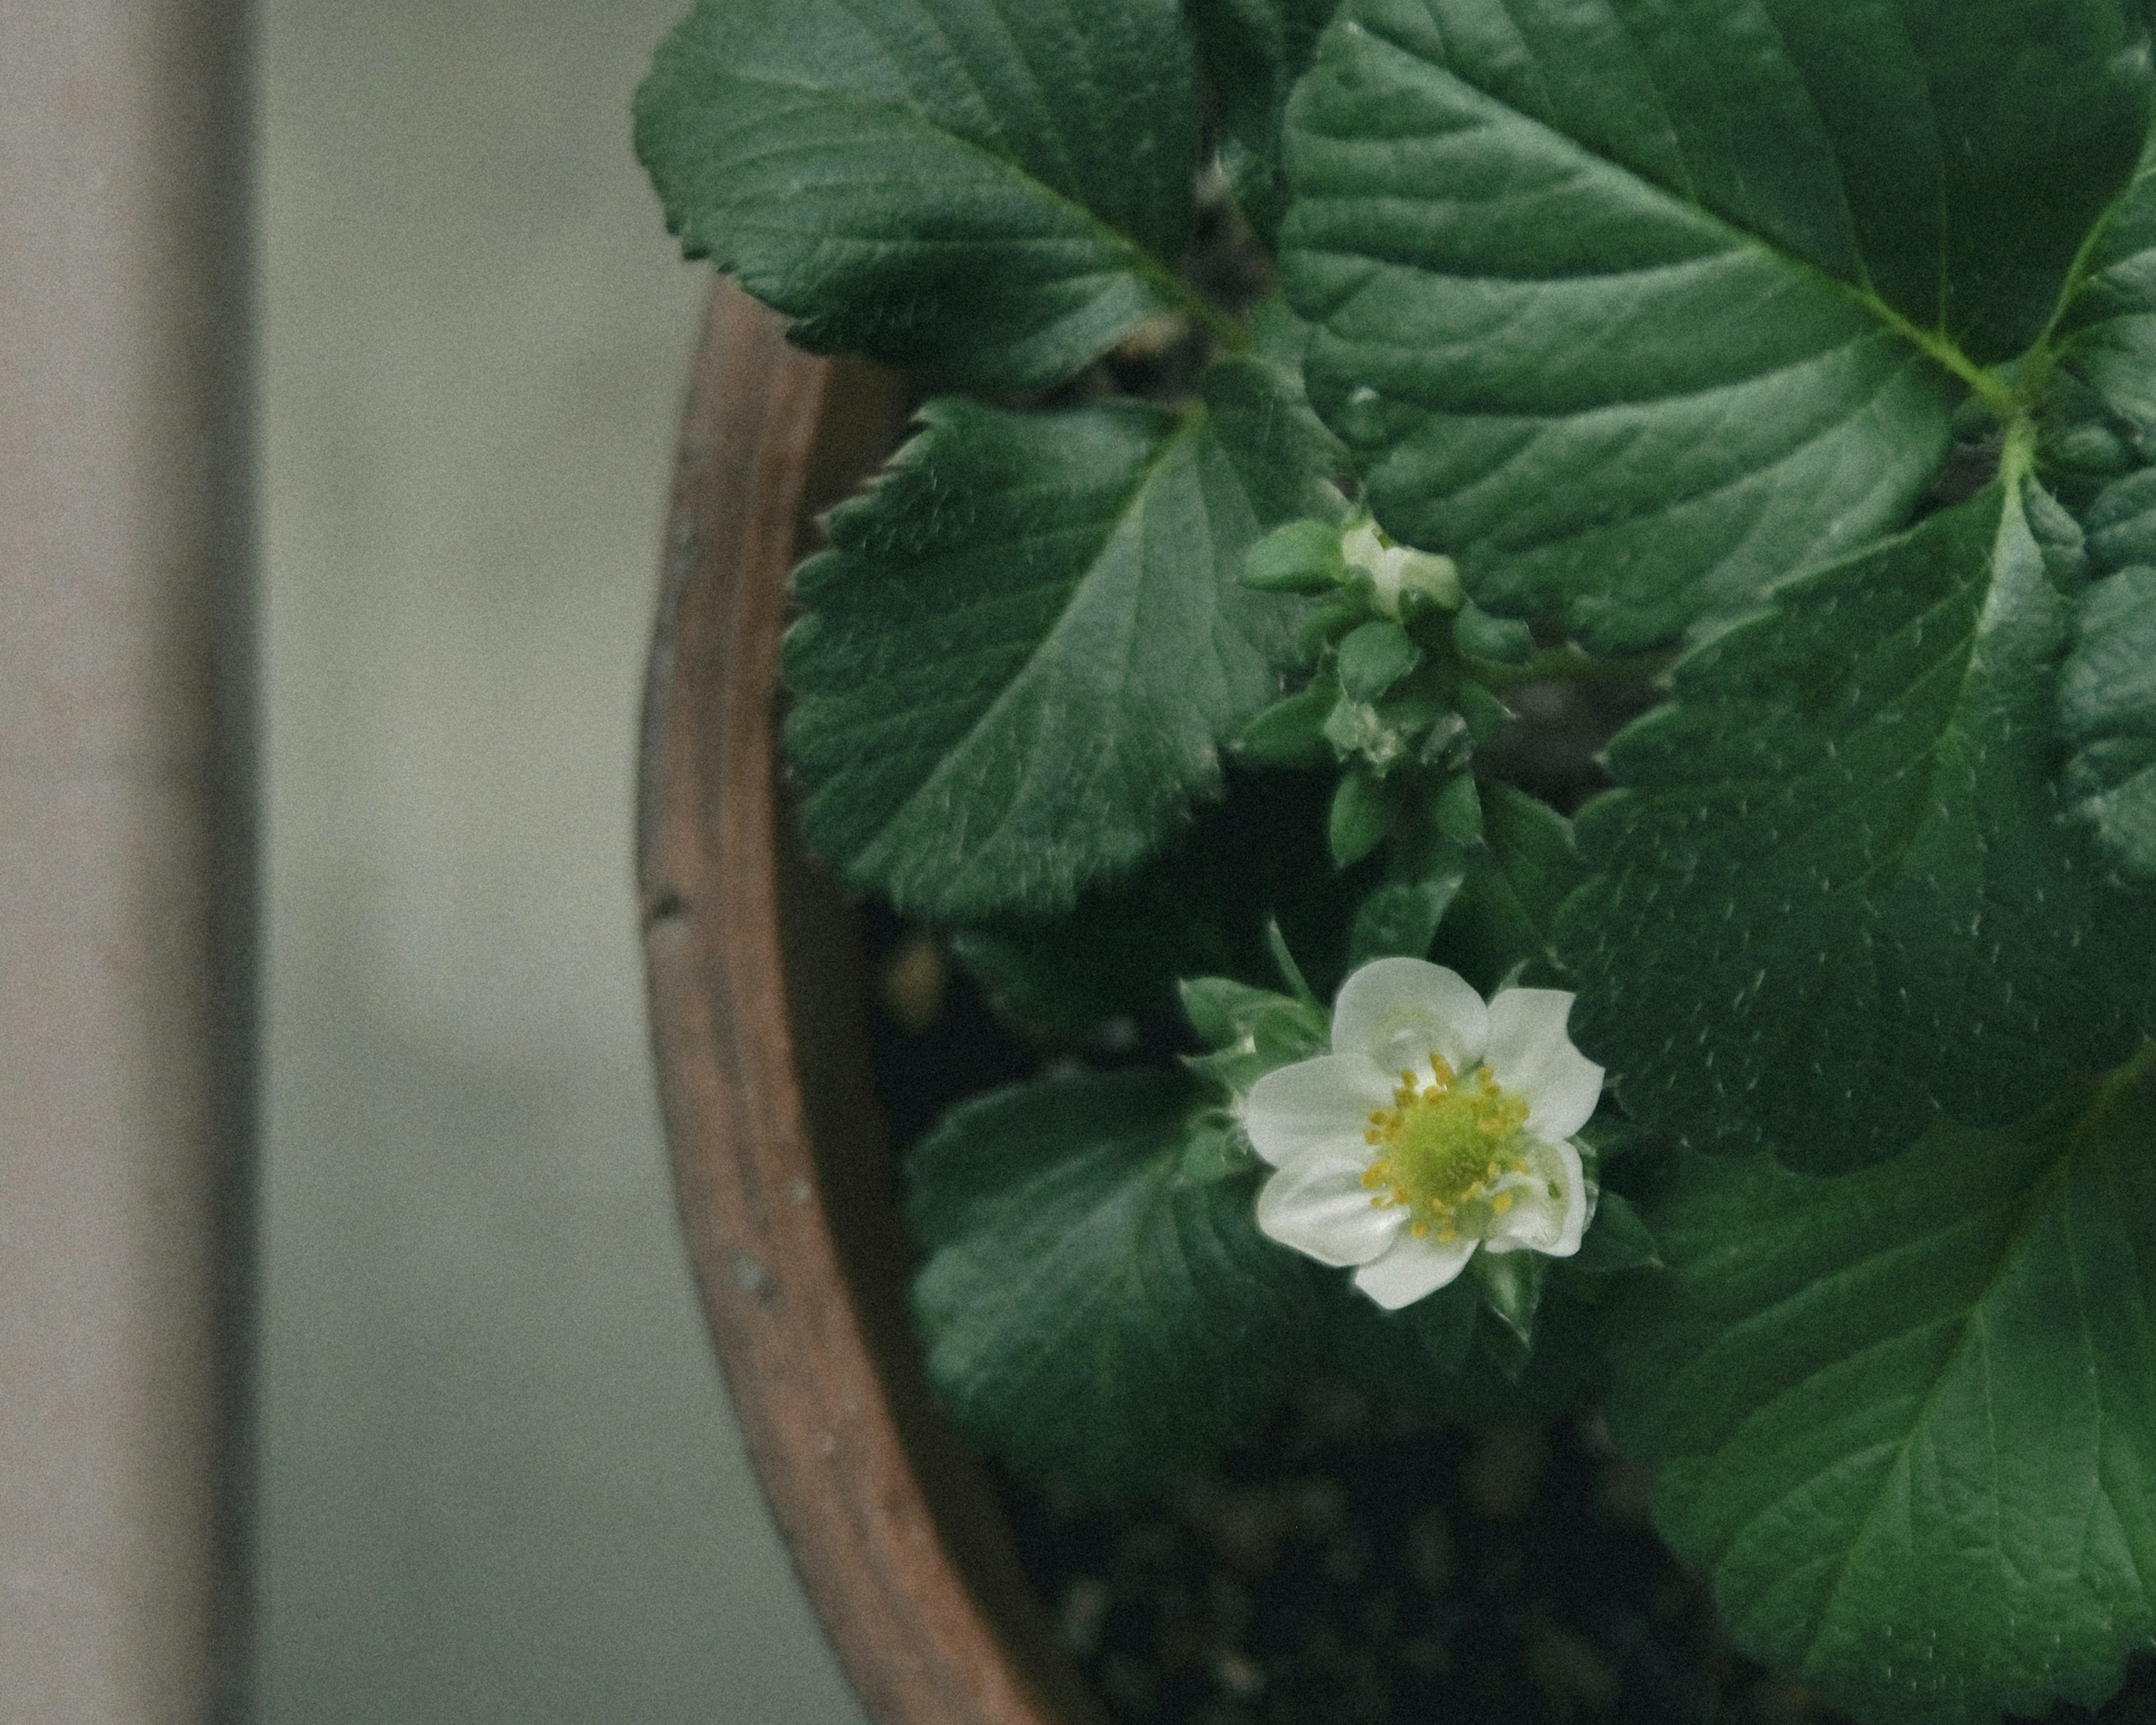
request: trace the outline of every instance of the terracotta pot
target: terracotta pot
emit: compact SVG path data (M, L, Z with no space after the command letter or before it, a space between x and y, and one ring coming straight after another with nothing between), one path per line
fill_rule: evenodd
M884 1725L1078 1725L1102 1717L1055 1645L988 1482L932 1407L906 1316L907 1246L898 1213L891 1149L872 1082L866 1034L864 968L851 914L831 878L799 850L775 761L778 651L790 567L814 540L814 517L873 470L901 434L908 393L904 379L858 363L818 359L788 347L775 316L721 281L694 366L680 441L644 721L638 823L639 881L657 1066L679 1203L703 1300L750 1453L802 1580L869 1712Z

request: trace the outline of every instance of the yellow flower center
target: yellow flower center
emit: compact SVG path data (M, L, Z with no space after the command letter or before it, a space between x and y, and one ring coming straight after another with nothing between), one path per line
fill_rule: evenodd
M1404 1206L1413 1235L1450 1243L1465 1232L1480 1235L1512 1207L1516 1188L1528 1183L1528 1165L1515 1144L1530 1112L1527 1100L1499 1086L1486 1064L1463 1080L1440 1055L1432 1054L1428 1081L1404 1070L1391 1108L1373 1111L1364 1137L1380 1153L1361 1178L1376 1208Z

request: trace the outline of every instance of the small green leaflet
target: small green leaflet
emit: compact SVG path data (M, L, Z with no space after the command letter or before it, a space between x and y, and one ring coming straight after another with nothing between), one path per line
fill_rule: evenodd
M1319 33L1337 8L1339 0L1186 0L1202 60L1212 79L1221 115L1220 165L1242 212L1257 234L1270 243L1287 199L1280 160L1280 132L1283 111L1291 84L1308 65Z
M1627 1110L1646 1125L1705 1140L1767 1141L1792 1164L1827 1173L1888 1155L1913 1142L1941 1106L1970 1123L1996 1124L2041 1106L2071 1065L2103 1065L2123 1057L2131 1032L2111 997L2107 968L2141 962L2094 937L2095 868L2061 814L2051 744L2053 688L2071 608L2049 582L2016 485L2002 480L1876 550L1786 583L1770 610L1696 650L1674 672L1675 700L1620 733L1608 757L1620 789L1591 803L1577 822L1580 850L1599 875L1565 904L1558 947L1578 982L1573 1037L1612 1070Z
M963 1428L1027 1474L1101 1485L1139 1484L1242 1435L1281 1395L1310 1348L1314 1281L1305 1260L1263 1239L1255 1228L1251 1188L1245 1179L1188 1180L1182 1171L1197 1090L1178 1073L1071 1076L993 1093L961 1106L912 1154L910 1219L931 1256L914 1291L932 1378Z
M2143 33L2116 0L1965 0L1958 5L1778 0L1349 0L1290 105L1285 145L1295 202L1282 227L1283 280L1291 303L1321 326L1309 360L1312 403L1363 459L1371 507L1395 536L1455 557L1476 602L1508 615L1562 610L1584 644L1609 652L1649 645L1746 605L1774 578L1857 548L1907 516L1946 454L1952 409L1982 365L2010 356L2040 332L2088 227L2131 172L2148 123L2149 72Z
M1025 387L1055 382L1086 364L1147 316L1195 305L1171 273L1188 240L1199 141L1195 62L1174 0L704 0L665 43L636 100L636 146L689 256L710 256L757 296L798 320L793 337L817 352L856 352L963 387Z
M1613 1412L1620 1442L1660 1467L1657 1523L1678 1554L1709 1573L1724 1620L1743 1650L1812 1685L1829 1704L1881 1725L1994 1725L2002 1709L2041 1715L2057 1697L2093 1707L2117 1684L2126 1653L2156 1634L2156 1124L2143 1057L2102 1084L2076 1080L2050 1110L2018 1126L1981 1133L1944 1124L1897 1159L1830 1180L1795 1176L1768 1158L1693 1159L1651 1220L1669 1275L1643 1282L1612 1348L1620 1373Z
M1224 445L1203 408L1181 415L1128 403L1019 416L950 398L924 409L925 428L867 496L839 507L827 522L832 547L798 571L795 593L807 614L787 638L783 670L799 700L786 728L790 758L808 789L803 818L814 845L910 914L953 921L1063 911L1087 885L1131 866L1158 846L1191 800L1218 788L1218 747L1279 692L1274 660L1289 659L1300 602L1250 591L1239 579L1241 555L1270 522L1268 454Z

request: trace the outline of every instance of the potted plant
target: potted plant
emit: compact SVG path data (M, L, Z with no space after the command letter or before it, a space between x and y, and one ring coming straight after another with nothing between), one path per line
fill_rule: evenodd
M1293 1542L1274 1459L1301 1445L1375 1498L1314 1515L1419 1528L1445 1443L1500 1455L1562 1431L1652 1485L1654 1526L1762 1670L1754 1707L1964 1722L2105 1701L2156 1627L2156 1342L2147 1317L2156 1220L2156 212L2148 22L2136 0L705 0L664 46L637 105L638 143L677 233L793 326L722 294L690 410L648 732L643 875L663 1081L692 1241L758 1465L851 1671L885 1718L1051 1720L1088 1711L958 1428L999 1469L1021 1523L1145 1530L1150 1504L1235 1546L1235 1502ZM809 847L954 954L1034 1055L1017 1081L958 1104L908 1153L903 1226L879 1131L844 902L793 846L777 761L783 569L815 545L793 578L784 753ZM1407 1681L1496 1717L1435 1605L1343 1563L1331 1587L1383 1617L1389 1675L1329 1717L1383 1717ZM1244 1654L1224 1607L1200 1619L1213 1692L1103 1684L1124 1716L1293 1717L1284 1663ZM1552 1708L1640 1707L1629 1671L1548 1624L1483 1651L1548 1667ZM922 393L907 441L865 495L838 501L897 432L910 389L901 369Z

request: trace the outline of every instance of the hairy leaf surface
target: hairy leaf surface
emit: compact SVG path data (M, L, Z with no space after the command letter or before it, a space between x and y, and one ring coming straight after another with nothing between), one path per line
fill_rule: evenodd
M2075 642L2061 675L2059 702L2061 733L2074 753L2066 768L2066 788L2073 812L2092 828L2106 855L2126 879L2143 884L2156 880L2156 469L2143 469L2112 485L2096 499L2084 521L2088 561L2102 578L2081 593L2076 603Z
M2054 686L2071 608L2050 583L2017 488L2001 482L1875 550L1782 588L1771 609L1694 652L1675 671L1675 700L1621 732L1609 754L1620 789L1589 806L1577 824L1583 854L1602 873L1564 906L1558 946L1579 980L1573 1038L1611 1070L1635 1118L1698 1139L1768 1140L1794 1164L1825 1172L1882 1157L1913 1141L1941 1107L1974 1124L1997 1123L2039 1106L2069 1066L2119 1060L2130 1033L2101 977L2118 959L2092 938L2095 870L2061 812L2051 737Z
M2057 329L2063 366L2096 392L2106 406L2129 425L2144 460L2156 449L2156 154L2144 158L2128 187L2108 212L2087 250L2076 289Z
M2060 701L2062 731L2077 752L2068 764L2066 788L2075 813L2091 824L2104 851L2123 874L2143 883L2156 880L2156 567L2137 565L2089 587L2078 603L2076 643L2061 677Z
M1991 1725L2002 1708L2041 1715L2058 1696L2093 1706L2117 1684L2125 1654L2156 1630L2156 1113L2143 1083L2075 1081L2049 1111L2016 1127L1980 1132L1943 1124L1907 1153L1857 1173L1820 1180L1790 1173L1768 1158L1693 1160L1651 1222L1670 1275L1645 1286L1620 1337L1615 1429L1627 1447L1660 1465L1657 1522L1677 1553L1709 1573L1725 1622L1746 1651L1799 1676L1830 1703L1881 1725Z
M1581 639L1604 650L1645 645L1749 602L1774 578L1855 549L1899 521L1933 480L1964 379L2040 333L2089 226L2132 171L2147 124L2149 76L2141 26L2116 0L1905 0L1878 5L1845 0L1350 0L1290 106L1286 149L1296 200L1282 228L1284 280L1291 300L1322 327L1311 356L1312 401L1363 459L1372 506L1395 536L1455 556L1477 602L1512 615L1562 608Z
M1188 240L1199 141L1195 62L1174 0L704 0L665 44L636 102L636 146L689 256L709 256L757 297L798 320L793 338L818 352L855 352L968 387L1053 383L1091 361L1142 319L1183 302L1170 272Z
M1062 911L1087 884L1132 865L1156 847L1191 799L1218 786L1218 747L1279 691L1274 660L1290 657L1298 602L1250 591L1239 579L1241 554L1295 498L1296 470L1276 450L1224 443L1206 411L1178 415L1131 403L1021 416L948 399L924 411L925 428L870 494L832 512L829 550L802 566L795 588L806 614L787 639L785 676L800 698L786 731L792 761L809 788L803 816L815 845L910 913L957 920Z
M1195 1087L1178 1073L1072 1076L993 1093L961 1106L912 1155L911 1214L916 1234L932 1253L915 1287L931 1374L963 1426L1025 1472L1110 1485L1140 1481L1233 1437L1272 1404L1308 1348L1312 1289L1306 1263L1258 1234L1248 1181L1188 1182L1178 1173Z

